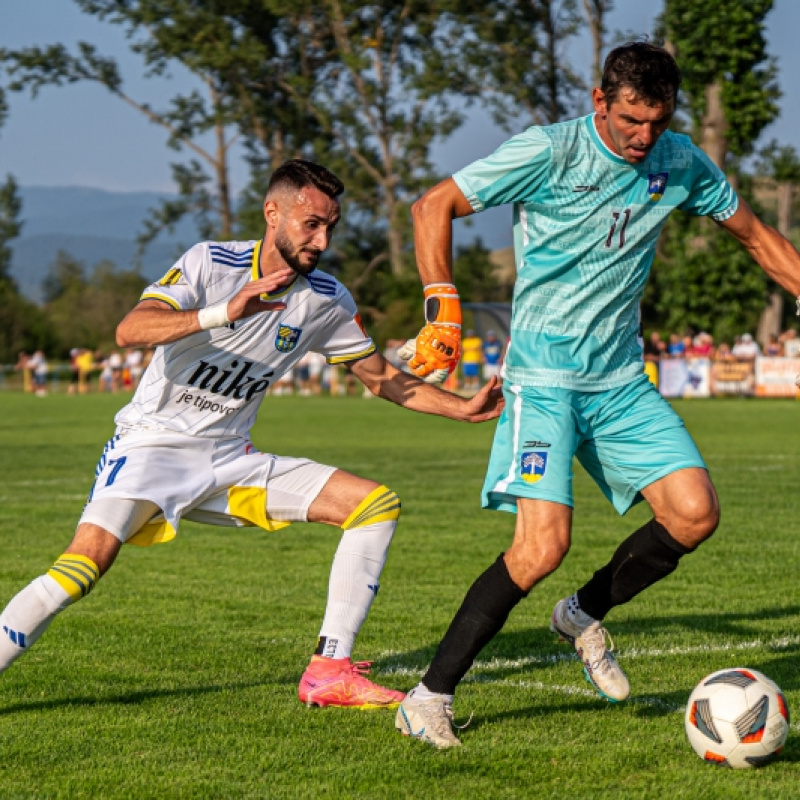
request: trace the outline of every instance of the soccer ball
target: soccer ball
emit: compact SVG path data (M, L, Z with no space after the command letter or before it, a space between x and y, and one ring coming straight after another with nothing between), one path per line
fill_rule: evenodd
M685 728L690 743L698 755L708 762L737 769L761 766L769 761L780 751L786 740L789 729L789 711L785 698L776 684L760 672L750 669L737 667L717 671L705 677L694 689L688 700L685 718Z

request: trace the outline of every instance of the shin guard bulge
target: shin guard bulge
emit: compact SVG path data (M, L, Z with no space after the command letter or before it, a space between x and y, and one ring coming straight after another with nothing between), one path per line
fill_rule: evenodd
M342 525L343 534L332 563L326 611L315 653L330 658L346 658L350 656L355 638L379 589L379 580L402 507L397 494L384 486L380 486L365 498Z
M674 539L663 525L652 519L629 537L618 547L609 563L597 571L589 581L577 591L577 595L581 610L595 619L602 620L610 609L628 602L642 591L673 572L682 556L693 551Z

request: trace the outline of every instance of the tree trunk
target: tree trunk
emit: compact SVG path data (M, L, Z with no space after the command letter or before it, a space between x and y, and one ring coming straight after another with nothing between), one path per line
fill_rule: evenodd
M763 347L768 341L771 335L777 336L781 334L784 305L784 299L782 294L776 291L770 294L767 305L760 316L756 338ZM778 219L777 226L779 232L784 236L788 236L792 220L793 183L788 182L779 182L777 186L777 215Z
M593 51L592 72L592 81L594 85L599 86L602 78L602 64L603 34L604 30L603 17L606 10L606 0L583 0L584 12L589 25Z
M706 86L706 109L702 120L701 143L701 148L718 167L724 171L727 152L726 132L728 127L722 102L722 85L718 82Z

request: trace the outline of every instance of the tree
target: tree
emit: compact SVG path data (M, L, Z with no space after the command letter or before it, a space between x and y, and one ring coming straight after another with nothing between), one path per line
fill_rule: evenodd
M43 86L95 81L168 132L168 146L194 154L188 162L173 165L173 175L178 191L178 198L164 202L152 213L139 239L142 247L186 214L194 214L203 237L232 238L236 226L235 211L230 187L229 166L231 148L243 135L252 149L259 146L282 157L289 143L305 126L271 78L280 55L272 38L280 18L269 11L269 4L255 0L231 0L222 5L212 0L75 0L84 12L125 27L133 51L142 56L148 77L164 76L172 64L180 63L196 76L206 95L197 90L175 97L167 110L155 111L147 102L133 98L126 91L115 59L100 55L92 44L81 42L75 55L59 44L0 53L11 79L7 87L13 91L29 90L34 98ZM286 58L294 61L290 41ZM293 134L285 134L289 122ZM241 20L252 23L252 31Z
M117 269L112 262L102 261L96 264L88 278L84 264L63 251L59 251L43 283L45 302L44 311L57 334L54 350L56 355L63 357L74 347L84 347L92 350L115 348L115 328L124 316L137 302L148 281L135 271Z
M572 110L574 97L585 85L571 68L564 52L564 45L579 29L581 21L575 0L489 0L474 21L472 30L476 45L466 50L464 56L472 62L481 76L484 88L483 101L491 110L497 123L507 127L523 118L529 124L550 124L558 121Z
M751 154L759 134L779 113L777 102L780 95L776 80L777 69L774 60L768 56L763 22L773 5L773 0L718 0L714 4L701 3L696 0L667 0L662 22L666 36L674 50L683 75L683 87L699 145L720 168L726 169L729 155L739 158Z
M605 14L613 10L613 0L583 0L584 14L589 26L592 42L593 57L592 62L592 80L595 85L599 85L602 77L604 38L606 31L604 20Z
M430 156L431 144L438 138L445 138L462 122L463 114L454 103L456 95L475 94L478 88L462 65L464 10L470 3L428 2L424 0L410 0L363 3L352 0L325 0L318 2L295 3L302 11L304 36L297 39L302 49L299 65L316 64L316 69L281 74L279 84L295 104L314 118L321 134L311 145L318 159L341 175L348 187L344 200L350 209L345 219L357 216L370 219L383 233L392 274L397 277L403 274L406 249L410 239L408 206L434 179Z
M758 172L775 184L777 197L776 227L783 236L790 238L791 234L794 196L797 187L800 182L800 159L795 149L790 146L780 146L776 140L772 141L760 150L757 165ZM777 284L771 281L768 301L759 321L756 337L762 344L768 341L771 335L778 335L782 329L786 294Z

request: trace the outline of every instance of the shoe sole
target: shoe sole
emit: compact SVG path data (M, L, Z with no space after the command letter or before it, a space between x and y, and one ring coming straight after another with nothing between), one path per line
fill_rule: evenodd
M384 709L388 709L393 710L399 707L401 701L396 701L384 704L372 703L350 704L342 704L334 702L327 702L315 700L305 700L299 699L307 708L340 708L361 710L368 711Z

